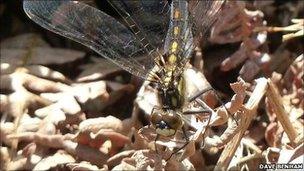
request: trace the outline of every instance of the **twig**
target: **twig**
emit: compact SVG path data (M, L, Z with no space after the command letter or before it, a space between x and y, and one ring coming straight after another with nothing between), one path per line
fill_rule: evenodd
M291 21L293 24L289 26L283 27L256 27L254 30L254 32L266 31L269 32L293 32L288 34L283 35L283 41L285 41L295 37L303 36L304 32L304 20L302 19L292 19Z
M279 122L283 125L282 126L293 146L297 144L296 139L298 134L293 126L283 105L282 98L279 93L276 87L273 82L269 79L268 78L268 83L269 87L267 93L266 91L266 95L271 105L272 105Z
M267 87L267 80L264 78L260 78L256 80L257 84L252 94L252 95L244 107L243 112L244 121L243 126L242 126L240 131L234 136L233 141L231 141L227 144L220 157L218 161L214 170L227 170L228 167L230 162L233 157L235 152L238 147L243 136L245 132L248 128L252 120L256 114L256 111L259 103L266 91Z

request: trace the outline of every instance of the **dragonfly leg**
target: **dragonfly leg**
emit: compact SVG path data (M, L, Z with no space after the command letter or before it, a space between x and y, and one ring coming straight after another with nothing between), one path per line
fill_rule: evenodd
M189 142L189 138L186 133L185 127L183 125L182 129L184 136L186 140L186 143L184 145L173 152L171 154L167 160L165 161L169 161L173 155L180 151L181 150L186 147Z
M201 108L203 109L193 110L190 109L182 112L184 113L182 114L187 115L200 114L204 113L208 113L212 112L208 109Z
M224 103L219 97L218 93L215 91L212 90L215 90L211 87L209 87L200 91L199 92L188 99L188 102L191 102L195 100L200 96L209 91L212 91L214 92L216 98L221 104L225 109L230 117L232 117L232 118L236 123L238 126L238 122L236 120L224 104Z
M156 137L154 141L155 151L158 155L158 153L156 141L158 140L159 136L159 134L156 134ZM152 115L154 112L154 110L159 109L157 110L162 109L158 106L154 106L152 110L150 115ZM152 125L151 121L150 124L151 125Z
M156 141L158 140L159 136L159 134L157 134L155 140L154 139L155 152L158 154L157 146Z
M200 100L198 99L196 100L201 107L201 109L195 110L188 110L183 112L183 114L187 115L198 114L203 114L207 113L208 115L208 119L205 130L203 134L203 137L205 137L205 135L207 131L206 131L208 128L210 123L212 112L210 109L206 109L205 104ZM201 147L201 148L204 147L205 143L205 141L203 141Z
M215 90L211 87L207 87L209 88L204 89L193 95L193 96L188 99L188 102L191 102L198 98L200 96L209 91Z

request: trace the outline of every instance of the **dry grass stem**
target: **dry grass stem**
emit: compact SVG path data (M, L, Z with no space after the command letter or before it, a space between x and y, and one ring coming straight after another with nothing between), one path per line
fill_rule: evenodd
M234 137L225 147L220 157L214 170L227 170L230 162L235 153L235 152L239 145L241 140L243 137L246 130L248 129L249 125L256 114L256 112L258 105L265 93L267 88L267 80L264 78L255 79L257 84L250 98L244 107L243 110L242 116L244 117L244 125L239 129L241 129Z
M303 36L304 34L304 19L292 19L291 21L293 24L289 26L283 27L257 27L253 30L256 32L266 31L269 32L294 32L292 33L284 34L283 37L283 41L286 41L293 38Z
M290 140L292 145L294 146L300 143L301 142L296 142L298 134L296 130L294 128L290 120L287 112L284 107L282 100L282 98L273 82L269 79L268 80L268 85L269 87L266 93L266 95L268 99L272 105L273 110L274 110L277 117L279 121L282 125L286 133Z

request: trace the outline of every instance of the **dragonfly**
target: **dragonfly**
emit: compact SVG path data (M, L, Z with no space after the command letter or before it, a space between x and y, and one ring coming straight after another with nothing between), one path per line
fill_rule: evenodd
M204 104L200 103L202 107L200 110L184 110L185 105L195 100L200 96L207 91L213 90L211 87L200 91L190 96L185 95L186 86L184 72L185 66L189 61L193 52L194 47L198 45L199 39L205 36L207 31L218 18L218 14L226 1L200 0L194 0L190 1L182 0L140 0L136 1L130 0L108 0L107 3L111 5L120 18L120 21L104 12L85 3L77 1L58 0L54 1L42 0L24 0L23 7L28 17L41 26L51 31L80 43L90 48L105 58L111 61L132 74L149 82L150 85L158 91L157 95L160 102L160 106L155 106L151 113L151 124L155 129L157 134L155 142L159 136L173 136L178 130L182 130L186 136L184 123L190 123L188 115L203 113L210 113L210 110L206 108ZM190 139L186 137L187 143ZM185 145L174 153L185 147Z

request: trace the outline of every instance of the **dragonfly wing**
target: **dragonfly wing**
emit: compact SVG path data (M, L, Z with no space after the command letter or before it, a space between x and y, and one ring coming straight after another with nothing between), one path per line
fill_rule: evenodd
M206 33L215 22L218 18L220 16L219 14L221 10L227 1L228 0L203 0L205 1L199 0L191 0L193 1L189 1L189 10L191 17L191 18L193 25L193 30L194 34L198 36L200 38L205 38L206 34Z
M49 30L78 42L92 49L104 57L119 65L120 67L133 74L140 77L145 78L152 66L154 57L151 52L147 51L147 50L140 40L139 41L131 30L110 16L99 10L83 3L75 1L68 1L58 0L54 1L42 0L26 0L23 5L25 13L34 21L43 27ZM140 63L137 59L137 57L147 56L145 60L145 64Z
M115 8L120 15L128 22L136 25L149 41L151 45L161 50L162 50L164 42L168 29L170 14L170 10L169 3L165 0L135 0L137 1L131 0L108 0ZM132 19L134 23L130 20L128 16Z

